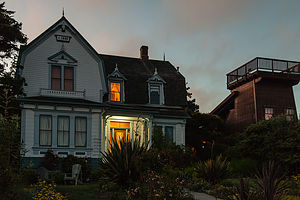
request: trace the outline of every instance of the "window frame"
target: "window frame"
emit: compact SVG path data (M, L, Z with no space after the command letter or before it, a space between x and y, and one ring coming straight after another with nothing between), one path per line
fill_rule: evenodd
M164 86L163 82L152 82L152 81L148 83L148 88L149 104L152 105L164 105ZM153 87L158 87L159 89L159 103L157 104L151 103L151 92Z
M125 99L124 83L124 80L122 79L110 78L109 81L109 102L120 103L124 103ZM120 101L112 101L111 98L111 83L120 83Z
M52 145L53 128L53 122L52 115L41 114L40 116L39 114L39 146L46 147L51 147ZM52 128L49 130L42 130L43 131L50 131L50 144L48 145L43 145L41 144L41 117L50 117L51 123L50 127Z
M70 121L70 116L63 115L59 115L58 117L57 115L57 147L69 147L70 145L70 126L71 122ZM59 118L62 118L60 117L65 117L69 119L68 130L68 145L59 145L59 139L58 141L59 135ZM67 131L62 131L63 133Z
M286 108L285 111L285 115L287 120L290 121L295 120L295 118L296 110L294 108L288 107L290 108ZM290 115L288 111L292 111L294 113L291 114Z
M155 126L156 127L161 127L161 132L162 130L163 137L165 137L165 141L167 145L170 141L167 141L166 138L166 127L172 127L172 134L173 138L172 139L172 143L175 143L176 145L176 135L175 133L176 127L175 125L167 124L157 124L153 125L153 130Z
M75 69L75 65L64 64L58 63L49 63L50 65L50 82L49 86L51 90L55 90L52 86L52 70L53 66L60 67L60 90L58 91L76 91L75 86L76 86L75 81L75 76L76 74ZM65 90L65 80L72 80L70 79L65 79L65 68L72 68L73 72L73 80L72 82L73 90Z
M77 116L73 119L75 120L74 123L74 146L77 147L87 147L87 133L88 135L87 131L88 133L87 127L88 129L87 124L88 122L87 117L79 116ZM86 121L86 126L85 130L86 128L85 135L85 145L82 146L76 145L77 141L76 140L76 133L79 132L84 132L82 131L76 131L76 122L78 118L85 119Z
M272 118L273 116L274 118L274 108L272 107L264 107L264 120L268 120ZM268 111L273 111L271 112L266 112Z

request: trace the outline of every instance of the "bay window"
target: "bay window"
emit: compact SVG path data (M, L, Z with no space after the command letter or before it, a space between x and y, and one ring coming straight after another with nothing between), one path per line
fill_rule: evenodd
M39 122L39 142L40 146L51 146L52 142L52 116L48 115L40 115Z
M86 146L87 136L87 118L83 117L76 117L75 120L75 146L78 147L84 147Z
M57 136L58 146L69 146L69 142L70 126L70 122L69 117L65 116L59 116L58 119L58 123L57 127L58 131L57 132Z

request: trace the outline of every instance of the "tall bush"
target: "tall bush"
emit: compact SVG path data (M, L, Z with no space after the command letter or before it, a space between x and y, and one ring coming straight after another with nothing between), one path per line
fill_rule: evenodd
M143 170L143 164L141 160L143 154L148 151L148 145L140 141L137 137L136 139L130 140L125 139L120 141L113 139L111 149L104 153L102 153L102 158L100 164L100 168L103 175L110 180L118 183L121 185L126 185L131 182L139 179L141 174Z

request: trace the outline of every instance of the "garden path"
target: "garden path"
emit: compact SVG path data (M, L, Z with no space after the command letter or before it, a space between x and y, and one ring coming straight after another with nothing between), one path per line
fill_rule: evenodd
M216 200L215 197L212 196L204 193L200 193L191 191L190 194L191 192L192 197L196 200ZM223 200L221 199L217 198L219 199L217 200Z

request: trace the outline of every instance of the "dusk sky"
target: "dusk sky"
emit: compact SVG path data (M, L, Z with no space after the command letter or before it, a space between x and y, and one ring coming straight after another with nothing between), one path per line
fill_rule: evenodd
M23 24L23 31L28 37L30 42L50 26L60 19L64 8L66 17L83 36L99 53L135 57L139 57L139 49L141 45L148 45L150 59L162 60L164 52L167 60L171 62L175 67L180 66L180 72L184 75L193 95L200 107L200 112L209 112L221 102L230 92L226 87L226 74L241 65L257 56L300 61L300 0L185 0L121 0L117 1L111 0L21 0L9 0L5 2L7 9L16 11L15 18ZM299 113L300 107L300 85L293 88Z

